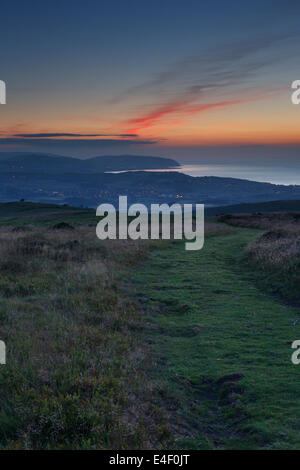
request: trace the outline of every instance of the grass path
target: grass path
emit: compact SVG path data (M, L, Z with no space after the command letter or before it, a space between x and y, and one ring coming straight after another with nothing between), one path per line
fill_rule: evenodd
M231 234L207 237L202 251L186 252L182 244L174 244L167 248L153 250L148 261L135 272L134 281L137 297L144 303L147 314L147 326L144 339L152 344L155 363L154 375L159 384L162 402L167 411L174 434L177 448L201 449L220 448L278 448L300 448L300 367L291 363L291 342L300 338L300 323L293 325L299 314L295 308L286 306L259 290L254 274L247 271L242 261L244 246L258 235L256 230L239 229ZM245 375L229 378L221 378L233 373Z

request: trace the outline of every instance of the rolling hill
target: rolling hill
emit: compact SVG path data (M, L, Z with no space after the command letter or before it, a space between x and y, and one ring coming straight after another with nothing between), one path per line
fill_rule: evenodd
M120 156L104 156L91 158L84 160L73 158L43 154L1 153L0 158L0 202L16 201L22 199L34 202L64 204L75 206L97 207L101 202L117 203L119 195L127 195L130 203L137 202L149 205L153 203L203 203L209 206L216 206L256 203L267 201L300 200L300 186L292 185L288 186L252 181L241 179L210 176L194 177L175 171L148 172L141 170L150 169L174 169L178 164L175 160L156 157L148 157L124 155ZM119 174L114 172L125 171Z
M271 201L256 203L248 203L217 207L211 207L206 209L206 215L211 216L225 214L237 214L275 212L300 212L300 200L287 200L283 201L282 200L278 201Z
M177 172L128 172L115 174L109 173L60 173L0 172L0 202L16 201L22 199L35 202L66 204L77 206L97 207L101 202L117 203L119 195L127 195L130 203L137 202L149 205L153 203L203 203L214 206L230 205L244 203L283 200L300 200L300 186L287 186L256 182L241 179L214 177L193 177Z
M158 169L175 168L179 166L178 162L168 158L145 156L122 155L120 156L102 156L84 159L54 155L34 153L0 153L0 172L29 173L55 174L74 173L99 173L107 171L137 170L150 169Z

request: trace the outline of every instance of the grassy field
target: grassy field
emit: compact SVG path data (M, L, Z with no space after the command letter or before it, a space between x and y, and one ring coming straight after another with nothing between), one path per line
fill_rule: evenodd
M224 217L214 223L207 223L204 249L199 251L185 252L183 242L98 241L95 234L95 218L89 210L67 208L19 203L15 216L12 206L5 205L0 222L0 336L7 344L7 364L0 366L0 449L257 449L298 449L300 445L298 430L300 419L300 387L298 367L291 363L291 343L300 336L298 308L287 294L296 291L295 279L299 270L297 219L292 215L234 216L224 226ZM75 227L52 228L61 221L71 223ZM278 292L278 284L286 287Z
M44 227L31 227L24 231L7 228L0 228L0 337L7 345L7 364L0 367L0 449L117 449L163 447L169 435L164 414L151 400L144 400L150 393L155 399L155 388L150 377L145 378L145 371L152 361L143 345L139 334L143 326L143 313L140 308L119 290L119 273L145 259L148 248L145 243L112 241L107 243L99 241L95 235L95 228L80 226L75 229L55 230Z
M296 449L300 447L300 440L298 431L300 418L300 393L299 370L291 361L291 342L300 337L299 315L298 310L283 304L258 288L256 271L246 269L244 248L262 233L258 230L237 228L234 233L207 235L203 250L196 252L185 252L182 246L173 246L164 251L154 250L135 276L136 294L147 312L147 329L144 333L146 340L151 342L156 363L155 376L160 385L162 403L167 410L176 448L213 449Z
M96 224L95 215L95 210L81 207L74 207L66 205L47 204L27 202L10 202L6 203L0 203L0 226L9 226L13 225L17 226L30 225L32 224L36 226L51 226L62 221L68 223L79 225L90 224Z

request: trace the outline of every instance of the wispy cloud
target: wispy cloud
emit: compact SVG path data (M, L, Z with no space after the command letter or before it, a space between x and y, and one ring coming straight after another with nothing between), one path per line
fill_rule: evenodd
M27 151L47 153L63 153L67 155L79 156L84 158L89 155L103 154L103 152L108 152L113 154L123 152L121 153L126 153L137 147L147 146L158 143L158 140L146 139L135 139L129 138L120 139L79 138L32 138L28 137L24 138L20 137L12 137L8 138L2 137L0 140L0 149L10 150Z
M151 96L153 101L152 105L146 104L139 106L134 116L122 123L128 132L137 132L155 125L168 115L178 113L186 116L207 111L211 109L245 103L253 98L245 98L245 89L254 87L252 81L262 70L276 62L284 51L279 47L290 41L295 35L280 34L258 37L232 44L223 45L217 48L211 49L196 56L189 57L174 64L147 82L123 91L125 92L110 102L117 103L133 96ZM259 99L263 98L262 92Z
M226 107L238 104L244 103L248 100L239 100L223 101L203 104L193 105L191 101L180 101L165 104L139 117L128 120L125 124L129 126L133 126L133 130L140 130L151 127L157 123L157 121L167 115L174 113L179 113L187 115L195 114L207 111L214 108Z
M42 144L53 145L57 144L60 145L68 145L73 143L77 145L83 144L96 145L94 146L101 145L105 146L108 145L129 145L127 144L135 145L150 144L157 143L157 141L149 139L148 140L128 139L70 139L38 138L22 138L12 137L10 138L0 138L0 145L15 144L29 145L36 144Z
M176 62L150 80L139 85L124 90L124 92L110 100L111 103L117 103L132 96L132 95L150 93L165 95L176 91L180 93L199 93L239 84L243 81L249 81L250 76L255 76L260 70L283 58L287 58L287 51L279 51L278 46L294 38L296 34L274 34L252 38L234 43L220 45ZM275 54L271 54L273 49Z
M94 134L62 133L24 133L20 134L14 134L14 137L31 138L46 138L65 137L138 137L138 134Z

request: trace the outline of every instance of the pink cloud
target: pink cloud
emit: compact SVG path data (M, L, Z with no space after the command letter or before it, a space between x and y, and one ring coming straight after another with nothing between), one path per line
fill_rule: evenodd
M192 99L188 99L184 100L179 100L164 104L139 117L133 118L123 123L130 128L126 132L137 132L141 130L149 128L155 125L163 118L168 115L177 113L189 115L205 112L211 109L230 106L244 103L250 100L243 99L229 100L203 104L192 104Z

